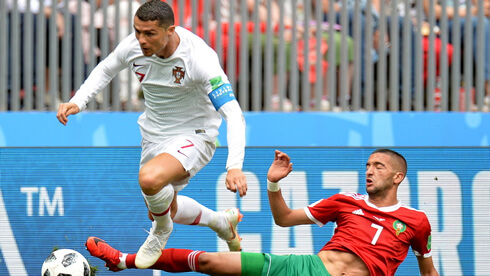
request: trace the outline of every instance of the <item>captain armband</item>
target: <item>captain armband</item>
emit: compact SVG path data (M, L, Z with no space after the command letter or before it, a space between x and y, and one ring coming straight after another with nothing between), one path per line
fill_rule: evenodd
M223 83L223 84L216 88L208 95L212 103L216 110L219 110L222 106L228 102L235 100L236 100L232 87L229 83Z

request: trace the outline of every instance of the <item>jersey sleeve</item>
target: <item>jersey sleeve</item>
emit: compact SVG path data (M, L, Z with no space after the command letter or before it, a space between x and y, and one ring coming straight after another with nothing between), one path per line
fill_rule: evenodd
M237 101L233 101L227 103L220 108L219 112L224 118L226 122L227 126L228 159L227 157L226 169L242 169L244 160L245 148L246 142L245 135L245 125L246 127L245 119L242 112L240 107Z
M233 92L227 76L221 66L218 56L215 51L203 42L200 42L194 46L194 50L198 51L193 55L199 57L191 60L193 74L195 74L197 80L204 88L217 111L222 106L216 104L216 100L219 100L218 97L224 94L229 93L233 94ZM216 92L220 92L217 96ZM213 94L215 94L213 98Z
M80 111L86 109L87 103L97 94L104 89L119 72L128 65L124 62L125 42L127 40L123 40L115 50L111 53L94 68L88 77L80 87L70 102L75 103L80 109Z
M227 125L227 133L228 155L226 166L226 170L233 169L242 169L244 158L246 141L245 136L245 120L241 108L236 99L231 85L219 62L217 54L209 47L201 48L202 53L198 56L204 56L205 58L195 61L195 64L198 69L196 72L207 93L210 100L214 107L222 116L225 120Z
M421 212L422 220L420 224L414 237L411 242L411 246L413 251L416 256L422 256L425 258L432 256L431 249L431 227L428 219L425 213Z
M330 221L335 221L337 218L339 207L340 202L337 202L338 196L339 195L335 195L326 199L322 199L304 208L305 211L310 220L311 220L321 227Z

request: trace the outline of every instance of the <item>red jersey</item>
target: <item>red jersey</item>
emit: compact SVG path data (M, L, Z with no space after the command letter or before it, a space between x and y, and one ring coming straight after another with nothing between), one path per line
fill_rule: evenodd
M416 256L431 257L431 227L425 212L405 206L401 202L393 206L379 208L368 201L368 196L355 193L340 193L329 198L320 200L305 208L306 215L320 227L330 221L336 222L337 226L331 239L321 250L337 250L354 253L362 259L368 268L371 275L394 275L398 267L404 261L410 245Z

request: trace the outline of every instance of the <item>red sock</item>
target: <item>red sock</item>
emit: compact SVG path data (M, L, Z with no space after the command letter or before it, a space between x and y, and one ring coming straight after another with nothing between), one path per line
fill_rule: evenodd
M136 268L135 262L136 254L128 254L126 258L126 266L128 269L132 269Z
M186 249L182 249L168 248L169 249L164 249L162 255L157 261L151 268L155 269L162 270L169 272L187 272L192 271L199 272L199 267L198 258L200 254L204 253L204 251L190 250Z
M152 269L162 270L168 272L188 272L192 271L199 272L199 267L198 258L200 254L204 253L204 251L198 251L183 249L168 248L163 250L162 254L155 264L150 267ZM127 268L136 268L135 263L136 254L128 254L126 258L126 264Z

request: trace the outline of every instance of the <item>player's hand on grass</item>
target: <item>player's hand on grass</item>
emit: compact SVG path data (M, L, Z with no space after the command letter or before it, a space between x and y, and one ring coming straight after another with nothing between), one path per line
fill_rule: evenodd
M69 115L73 115L79 113L80 111L79 107L74 103L67 102L69 103L61 103L59 106L58 112L57 113L57 117L60 123L63 123L61 124L66 125L68 121L68 117Z
M290 157L285 153L282 152L276 149L275 153L275 157L273 162L270 167L267 175L267 179L271 182L278 182L283 178L287 176L292 170L292 165L293 165L290 161Z
M238 191L238 192L240 196L241 197L245 196L248 188L247 187L247 183L246 178L244 174L241 169L230 169L227 174L225 182L227 189L235 193Z

